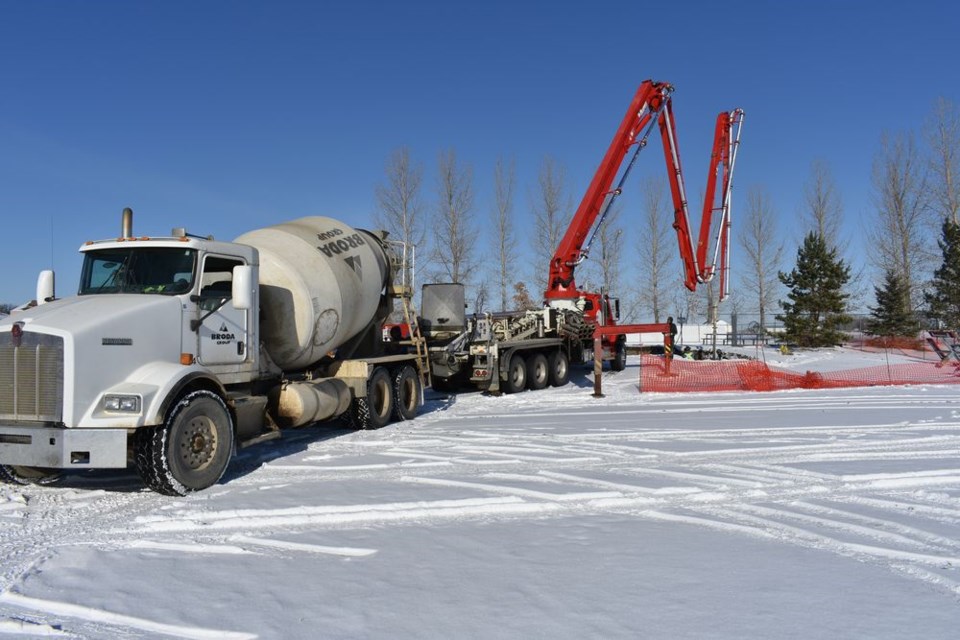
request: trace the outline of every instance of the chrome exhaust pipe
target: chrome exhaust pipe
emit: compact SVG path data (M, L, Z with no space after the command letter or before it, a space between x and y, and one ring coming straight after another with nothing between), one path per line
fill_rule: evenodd
M122 221L121 238L131 238L132 236L133 213L131 208L127 207L122 210Z

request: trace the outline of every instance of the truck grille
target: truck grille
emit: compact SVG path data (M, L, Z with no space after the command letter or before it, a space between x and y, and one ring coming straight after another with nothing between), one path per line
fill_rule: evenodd
M0 335L0 420L58 422L62 421L63 377L63 339L56 336L27 332L23 333L19 346L14 346L11 335L6 332Z

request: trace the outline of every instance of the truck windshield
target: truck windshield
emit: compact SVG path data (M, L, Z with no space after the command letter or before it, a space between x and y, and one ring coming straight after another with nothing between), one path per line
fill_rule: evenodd
M86 252L84 260L79 295L114 293L136 293L170 295L186 293L193 288L196 258L196 251L191 249L173 248L143 247L139 248L106 249Z

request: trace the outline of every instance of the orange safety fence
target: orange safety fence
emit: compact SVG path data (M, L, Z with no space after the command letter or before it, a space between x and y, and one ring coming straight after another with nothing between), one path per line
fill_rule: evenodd
M641 358L640 386L642 392L765 391L796 389L815 389L928 384L960 384L960 363L912 362L821 372L807 371L803 373L772 367L763 362L754 360L711 360L695 361L674 357L669 366L669 376L663 356L644 354Z

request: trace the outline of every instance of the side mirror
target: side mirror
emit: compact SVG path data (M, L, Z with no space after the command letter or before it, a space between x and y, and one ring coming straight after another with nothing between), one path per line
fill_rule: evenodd
M254 287L255 287L253 266L245 265L240 265L233 268L232 289L232 305L235 309L242 310L249 310L253 308L254 304Z
M42 270L38 277L36 291L36 299L38 304L43 304L55 299L55 273L51 270Z

